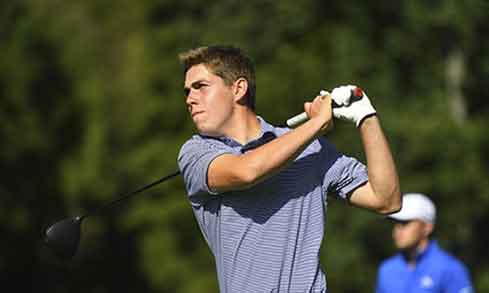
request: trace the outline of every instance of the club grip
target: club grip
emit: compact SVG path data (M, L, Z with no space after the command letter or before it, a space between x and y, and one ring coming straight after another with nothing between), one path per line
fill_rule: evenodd
M295 117L289 118L286 122L287 126L288 126L291 128L293 128L303 123L309 119L306 112L303 112L299 114L294 116Z
M294 128L308 120L309 118L305 112L303 112L290 118L286 121L287 126L291 128ZM356 89L351 90L350 99L350 103L352 103L359 100L363 97L363 90L359 87L354 88ZM332 104L332 108L336 108L340 107L333 99ZM323 91L321 91L321 94L323 94Z

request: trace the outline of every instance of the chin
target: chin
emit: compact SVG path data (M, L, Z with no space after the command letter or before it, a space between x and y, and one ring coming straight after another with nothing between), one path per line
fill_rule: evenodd
M396 248L397 246L398 250L403 251L409 251L413 250L416 246L416 244L410 243L396 243Z
M216 137L222 136L222 134L221 134L215 130L210 128L202 127L197 127L198 133L205 136Z

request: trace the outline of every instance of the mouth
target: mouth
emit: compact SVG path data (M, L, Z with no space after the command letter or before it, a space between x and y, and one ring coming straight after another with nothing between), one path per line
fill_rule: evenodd
M200 116L198 115L205 113L203 111L200 111L192 113L192 119L195 120L197 116Z
M200 114L205 113L202 111L198 111L194 112L191 114L192 118L196 118L194 117Z

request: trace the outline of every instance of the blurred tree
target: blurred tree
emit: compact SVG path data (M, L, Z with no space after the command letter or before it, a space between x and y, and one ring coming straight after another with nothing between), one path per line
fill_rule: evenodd
M94 0L69 2L48 0L44 1L5 1L0 4L0 142L2 182L0 186L0 228L5 239L1 242L0 270L4 284L14 284L18 291L91 292L145 291L150 292L217 292L217 283L213 259L196 225L180 179L167 182L105 214L84 223L82 247L72 263L55 262L41 245L41 231L56 220L85 211L174 170L179 147L193 132L182 98L182 72L176 56L181 51L195 46L218 43L240 46L250 53L257 63L258 113L278 125L300 110L302 103L321 89L347 83L360 84L374 101L392 146L399 169L403 191L422 191L432 196L441 210L436 232L441 244L466 261L471 270L478 292L489 290L488 238L483 225L488 221L489 194L487 176L489 168L489 140L486 134L489 116L489 91L483 82L489 78L489 20L486 16L489 6L485 0L396 1L342 1L330 3L307 0L298 5L292 1L224 1L212 2L199 0L123 1ZM321 256L331 292L356 292L373 287L378 262L392 253L389 225L376 215L348 207L345 203L332 198L329 202L327 229ZM363 157L358 135L352 126L339 122L329 138L348 154Z

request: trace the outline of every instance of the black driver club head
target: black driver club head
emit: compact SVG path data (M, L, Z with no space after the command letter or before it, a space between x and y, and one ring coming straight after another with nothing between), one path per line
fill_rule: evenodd
M75 217L73 218L68 218L55 223L46 230L44 240L47 246L53 251L55 255L62 259L68 259L72 258L75 254L78 248L80 240L81 229L81 225L82 217Z
M85 217L97 214L101 211L111 207L120 202L126 200L130 197L159 184L171 178L173 178L179 175L180 171L178 170L155 181L129 193L125 195L121 196L90 212L86 213L82 216L78 216L73 218L68 218L57 222L47 229L44 236L44 241L47 247L58 257L62 259L71 259L76 253L79 245L81 234L81 223Z

